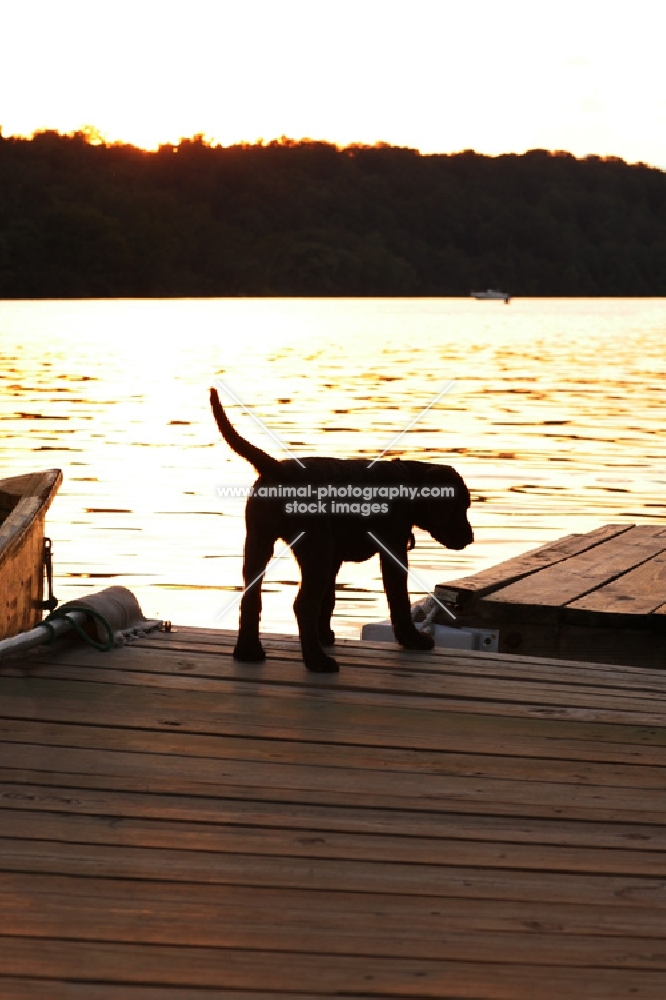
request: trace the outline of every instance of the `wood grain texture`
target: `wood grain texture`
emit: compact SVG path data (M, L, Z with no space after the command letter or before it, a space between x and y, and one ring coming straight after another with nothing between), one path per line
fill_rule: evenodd
M593 953L598 963L638 968L663 968L666 952L658 948L659 934L654 925L648 927L644 911L644 935L653 939L654 951L646 952L637 936L614 933L594 934L586 922L575 917L584 907L540 908L541 919L552 920L574 911L570 927L552 934L539 929L523 907L522 919L502 920L503 905L488 905L490 913L485 915L478 904L475 916L454 907L449 917L441 904L428 912L422 907L401 907L399 897L374 901L379 913L365 907L359 911L350 901L352 894L347 894L339 906L328 906L324 895L320 898L321 909L290 903L290 893L273 892L210 905L170 897L121 899L101 893L97 898L78 896L75 912L63 899L53 899L47 894L20 896L22 906L18 919L13 925L0 913L0 934L112 943L218 949L240 948L250 950L260 947L276 952L287 952L296 937L304 954L441 960L452 959L473 960L481 947L487 961L538 964L566 965L588 960ZM12 902L12 897L0 897L2 903Z
M385 744L346 743L343 739L325 744L327 760L334 765L363 769L447 773L485 773L512 776L512 762L528 758L519 775L521 780L540 780L554 775L561 781L575 769L577 783L586 784L590 767L605 775L611 784L651 785L653 768L666 767L666 747L655 744L655 733L648 731L642 741L621 739L627 731L611 728L591 739L571 737L552 728L542 733L517 720L483 717L473 718L448 714L438 734L438 745L430 748L415 745L401 748ZM51 760L50 747L97 748L141 754L167 753L171 759L182 758L184 766L196 767L200 758L287 761L311 760L321 750L322 743L266 735L261 739L220 733L213 735L180 732L172 727L161 730L4 718L0 718L0 741L17 745L3 758L5 765L21 766L26 746L32 746L45 762ZM484 762L478 772L472 772L479 754ZM532 766L539 759L538 773Z
M344 651L346 664L354 671L363 671L368 684L374 688L379 677L399 678L409 681L409 691L417 692L421 676L441 679L454 676L475 677L553 681L553 666L557 667L557 681L588 687L590 683L634 692L663 691L664 675L660 669L584 662L584 671L575 664L533 656L529 657L498 653L491 657L480 652L439 648L427 652L409 653L392 647L374 648L355 642L349 646L336 644L336 652ZM189 643L188 639L158 634L155 639L139 639L126 649L123 657L114 659L114 669L131 671L134 663L139 662L142 670L176 675L268 681L266 673L276 663L301 664L291 639L288 644L271 642L267 661L260 672L248 665L240 666L232 657L235 632L227 641ZM106 661L90 648L73 645L57 654L47 654L45 662L52 668L54 663L98 667ZM307 672L299 669L280 674L283 682L296 685L309 683ZM37 674L45 651L33 650L31 673ZM142 649L140 661L134 661L131 652ZM6 663L5 676L12 676L12 666ZM25 673L25 667L17 667L14 673L18 675Z
M585 534L573 534L546 544L470 576L443 583L436 588L436 596L443 600L451 600L459 604L463 610L470 609L477 599L525 578L542 569L558 564L594 547L629 530L630 525L608 524Z
M0 480L0 640L10 637L34 627L42 618L43 613L39 605L43 596L43 556L45 515L62 480L61 470L54 469L39 473L32 473Z
M474 747L470 747L469 734L448 733L447 748L433 752L328 744L325 748L314 742L265 739L261 741L232 737L198 737L186 734L104 729L99 727L40 724L6 719L0 723L0 767L58 773L97 774L121 777L151 776L152 780L191 781L194 774L198 785L217 784L227 763L261 771L267 763L277 770L282 765L301 772L317 767L316 775L322 776L321 768L343 775L345 789L358 780L387 774L396 789L401 781L416 794L420 783L437 776L514 779L521 781L569 783L580 786L607 785L665 790L666 786L666 750L660 757L656 749L643 754L635 746L629 762L615 763L610 748L604 746L600 760L580 759L589 756L589 745L559 743L556 756L549 742L518 740L508 743L502 736L480 730L474 736ZM541 760L538 772L533 768L535 759ZM496 753L482 752L492 744Z
M533 608L558 609L575 601L640 565L666 549L666 537L661 534L663 526L639 525L630 529L578 554L574 557L533 573L529 577L503 588L484 599L488 605L511 604Z
M238 1000L424 997L523 1000L663 996L666 959L661 933L666 905L666 697L664 674L650 670L441 651L424 657L366 644L339 644L340 676L317 677L304 671L296 643L288 637L266 638L268 660L261 668L238 665L230 658L234 633L182 629L103 655L68 644L0 667L0 996L5 1000L199 1000L209 996Z
M487 702L489 714L495 711L520 714L522 705L527 713L530 705L559 705L593 718L597 713L589 710L593 702L600 713L605 709L616 711L624 717L636 716L633 721L654 721L655 709L651 691L631 693L607 687L569 685L564 680L555 688L539 680L500 678L491 676L465 677L453 672L415 676L407 671L383 672L373 678L349 665L343 678L320 690L327 690L332 701L345 702L352 698L363 703L391 706L399 698L405 707L429 709L440 707L449 708L457 701ZM36 688L44 674L63 680L147 688L158 687L175 693L188 691L242 697L256 684L256 669L235 666L227 673L220 669L218 677L198 676L194 673L168 675L139 669L134 660L134 669L124 671L101 666L71 666L66 664L32 668L31 679ZM286 674L284 667L268 663L261 669L261 681L266 687L275 689L276 697L292 698L308 687L308 680L299 662ZM511 708L501 706L508 702Z
M210 948L41 940L37 949L34 938L14 937L0 940L0 963L8 975L20 975L26 965L45 978L63 977L74 966L78 982L134 984L169 983L174 985L266 991L268 996L297 988L311 992L323 987L346 996L365 986L365 997L476 997L501 998L531 997L535 1000L561 1000L562 995L608 998L635 996L663 1000L664 973L656 943L656 956L651 965L622 969L622 958L604 957L597 963L594 950L569 958L560 950L556 963L545 964L537 951L528 963L514 962L506 953L502 961L486 961L480 946L465 960L450 959L447 939L442 942L443 957L438 960L388 957L274 952L260 949Z
M550 894L547 880L528 875L514 898L492 898L492 891L501 887L502 872L489 877L485 896L480 878L472 881L477 891L464 897L455 891L459 884L459 873L452 869L451 892L439 895L437 903L426 908L422 897L415 894L395 894L317 889L305 889L223 884L197 884L163 881L84 878L75 881L65 876L0 872L0 898L4 903L16 898L22 905L16 919L37 922L42 911L47 921L59 916L77 922L81 911L91 914L96 902L98 910L96 924L105 913L115 926L105 934L107 939L117 939L123 934L122 911L154 914L139 935L139 939L171 941L170 927L177 925L179 914L190 913L186 928L180 923L180 932L193 938L189 921L202 923L215 909L220 917L236 913L240 919L254 918L267 927L276 908L290 918L319 916L323 920L346 916L351 920L377 920L377 927L427 928L495 931L537 931L559 934L602 934L651 938L664 907L632 898L630 887L643 880L625 883L626 895L619 890L620 879L587 879L591 894L584 902L557 898L533 899L540 883L547 898ZM614 891L619 904L609 907L603 902ZM0 906L0 920L9 921L9 915ZM599 895L592 897L594 883L599 883ZM560 898L567 896L566 878Z
M570 604L570 608L607 613L632 614L648 614L662 605L666 594L666 552L661 552L634 569Z
M75 800L75 793L56 789L61 805L61 811L1 809L2 838L8 841L42 841L45 827L58 843L94 845L147 850L207 851L214 854L266 856L442 866L463 865L540 871L546 854L553 857L553 868L562 871L585 871L598 874L653 875L666 846L666 825L595 821L579 821L559 818L546 820L456 812L433 814L423 812L397 819L395 812L324 807L294 810L257 803L257 808L234 812L221 801L218 816L209 813L197 821L156 817L143 819L126 814L114 817L67 813L67 801Z
M207 988L183 988L164 986L155 987L135 984L127 986L96 982L76 982L71 979L58 981L42 979L4 976L0 969L0 989L3 1000L211 1000L211 991ZM214 996L223 1000L268 1000L274 993L229 990L216 988ZM315 993L303 993L279 992L280 1000L339 1000L339 996L319 992ZM367 1000L359 995L347 994L344 1000Z
M471 576L438 586L435 593L442 599L456 603L459 624L498 631L500 653L534 657L554 657L564 662L573 660L666 670L666 527L659 525L607 525L585 535L571 535ZM441 624L450 624L442 610L435 619Z

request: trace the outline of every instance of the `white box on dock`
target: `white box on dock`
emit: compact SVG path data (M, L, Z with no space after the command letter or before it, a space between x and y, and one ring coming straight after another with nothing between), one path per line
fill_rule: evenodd
M469 627L454 628L447 626L435 625L434 632L435 646L443 648L498 652L499 632L495 630L487 630ZM395 642L391 621L387 620L379 623L372 623L362 626L361 639L373 642Z

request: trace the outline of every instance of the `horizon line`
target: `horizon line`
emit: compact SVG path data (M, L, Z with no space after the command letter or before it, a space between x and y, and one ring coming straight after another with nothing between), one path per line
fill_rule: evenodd
M156 145L142 145L122 139L110 139L94 126L87 125L68 131L48 127L36 128L31 133L15 132L4 134L0 123L0 141L10 139L32 141L39 136L55 135L61 138L83 138L87 144L108 148L127 147L147 153L154 153L170 148L176 151L183 145L200 144L212 149L223 149L263 147L289 147L309 144L331 146L339 152L358 150L387 149L404 150L423 157L438 156L454 156L468 154L495 159L505 156L522 156L536 152L544 152L553 157L568 157L580 161L595 159L607 162L620 162L630 166L639 166L664 172L666 168L643 160L630 161L616 154L604 154L592 152L580 155L561 148L531 147L520 152L508 150L497 153L489 153L470 148L425 152L417 147L380 140L370 143L358 140L347 143L339 143L332 140L307 136L292 138L284 134L268 139L261 137L251 140L242 139L226 144L203 132L197 132L190 136L181 136L177 142L167 140Z

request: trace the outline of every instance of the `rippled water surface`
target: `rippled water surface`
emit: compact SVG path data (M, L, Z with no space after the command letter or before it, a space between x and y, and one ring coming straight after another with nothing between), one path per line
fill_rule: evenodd
M445 550L420 531L410 563L427 586L477 571L554 538L611 522L666 523L666 453L663 436L663 391L666 362L666 300L517 300L510 304L456 300L233 300L0 302L0 476L52 467L62 468L65 480L49 514L48 530L54 542L57 596L64 601L116 582L135 591L146 614L182 623L235 628L238 607L217 618L239 592L244 532L242 499L219 499L218 485L251 485L253 471L221 441L208 407L208 386L218 376L296 455L375 456L454 378L455 386L406 433L388 455L453 463L470 486L476 543L460 553ZM335 625L337 633L357 638L361 623L387 617L377 557L365 564L346 564L340 573ZM296 632L291 608L299 575L291 554L268 570L262 624L266 631ZM267 451L279 456L279 446L227 396L229 416L242 433ZM413 598L424 591L413 583Z

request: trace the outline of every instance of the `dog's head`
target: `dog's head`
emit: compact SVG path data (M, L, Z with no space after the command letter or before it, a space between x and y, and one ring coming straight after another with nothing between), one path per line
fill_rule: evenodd
M462 478L452 467L432 465L428 469L422 487L422 495L417 526L428 532L436 541L448 548L459 550L470 544L474 537L467 515L471 500L468 488Z

